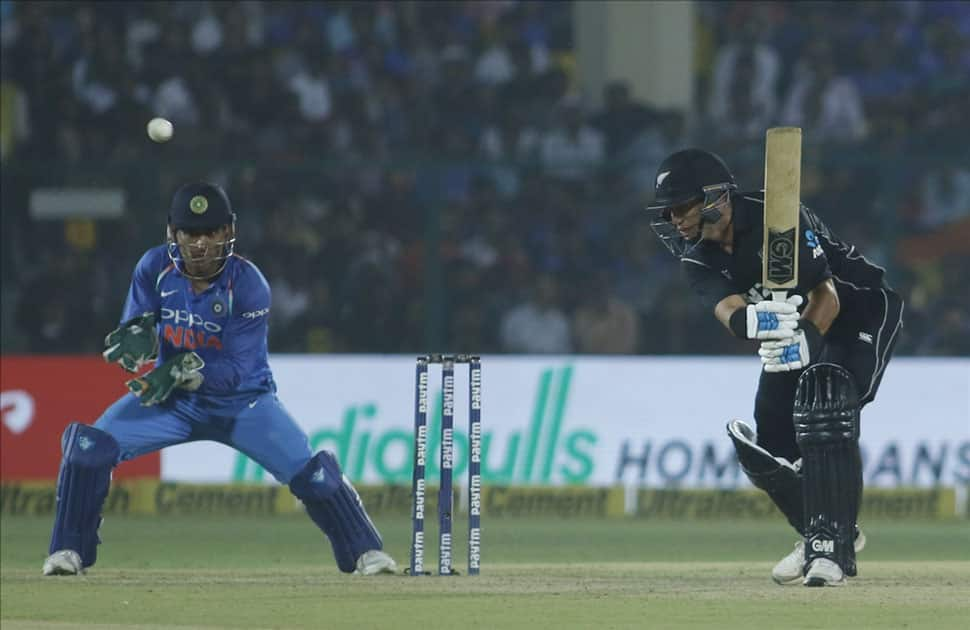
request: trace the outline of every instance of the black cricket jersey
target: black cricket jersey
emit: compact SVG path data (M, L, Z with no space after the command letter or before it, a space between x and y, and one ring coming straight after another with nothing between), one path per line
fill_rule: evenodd
M762 286L763 216L764 212L763 191L732 194L734 234L734 252L728 255L716 242L702 242L681 260L681 265L690 285L710 312L724 298L734 294L744 295L750 304L771 296ZM864 258L854 247L838 239L817 215L802 204L797 242L799 250L797 287L788 294L800 294L807 304L808 293L831 276L840 299L840 313L833 327L848 320L865 321L877 300L881 307L887 287L884 278L885 270Z

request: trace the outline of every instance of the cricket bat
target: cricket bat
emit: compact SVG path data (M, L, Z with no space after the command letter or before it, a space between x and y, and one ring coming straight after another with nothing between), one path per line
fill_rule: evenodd
M765 289L771 290L773 300L784 301L788 296L788 290L796 288L798 276L798 248L802 129L797 127L779 127L768 129L766 133L765 155L763 264L762 284Z

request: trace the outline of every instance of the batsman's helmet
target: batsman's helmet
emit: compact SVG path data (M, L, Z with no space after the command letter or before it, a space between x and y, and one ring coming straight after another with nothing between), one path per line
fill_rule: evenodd
M651 214L651 226L670 251L678 257L685 255L699 243L700 239L686 241L671 222L671 210L676 207L690 205L703 201L701 212L701 223L716 223L721 217L720 202L737 187L733 176L723 160L713 153L701 149L691 148L672 153L659 166L656 177L654 201L646 207Z
M169 257L182 274L193 279L206 279L220 273L234 250L236 217L227 194L220 186L206 182L193 182L180 187L173 196L168 213L168 229L167 240ZM217 258L221 263L217 271L204 277L197 277L188 272L185 266L185 254L178 245L174 234L181 229L189 232L213 230L223 226L228 226L228 235L225 241L213 244L221 247L221 251Z

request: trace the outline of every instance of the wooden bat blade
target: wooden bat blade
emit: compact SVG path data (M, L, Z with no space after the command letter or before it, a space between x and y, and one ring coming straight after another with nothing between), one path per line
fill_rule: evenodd
M773 291L796 288L798 276L798 248L801 160L801 129L797 127L779 127L767 129L765 151L764 214L763 270L762 279L764 287Z

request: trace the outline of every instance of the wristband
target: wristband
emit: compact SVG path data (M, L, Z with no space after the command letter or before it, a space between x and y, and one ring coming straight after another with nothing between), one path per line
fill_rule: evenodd
M816 325L811 320L804 318L799 318L798 326L804 333L809 352L809 356L813 362L818 358L824 342L823 336Z
M748 339L747 330L747 306L736 309L729 318L729 327L733 334L740 339Z

